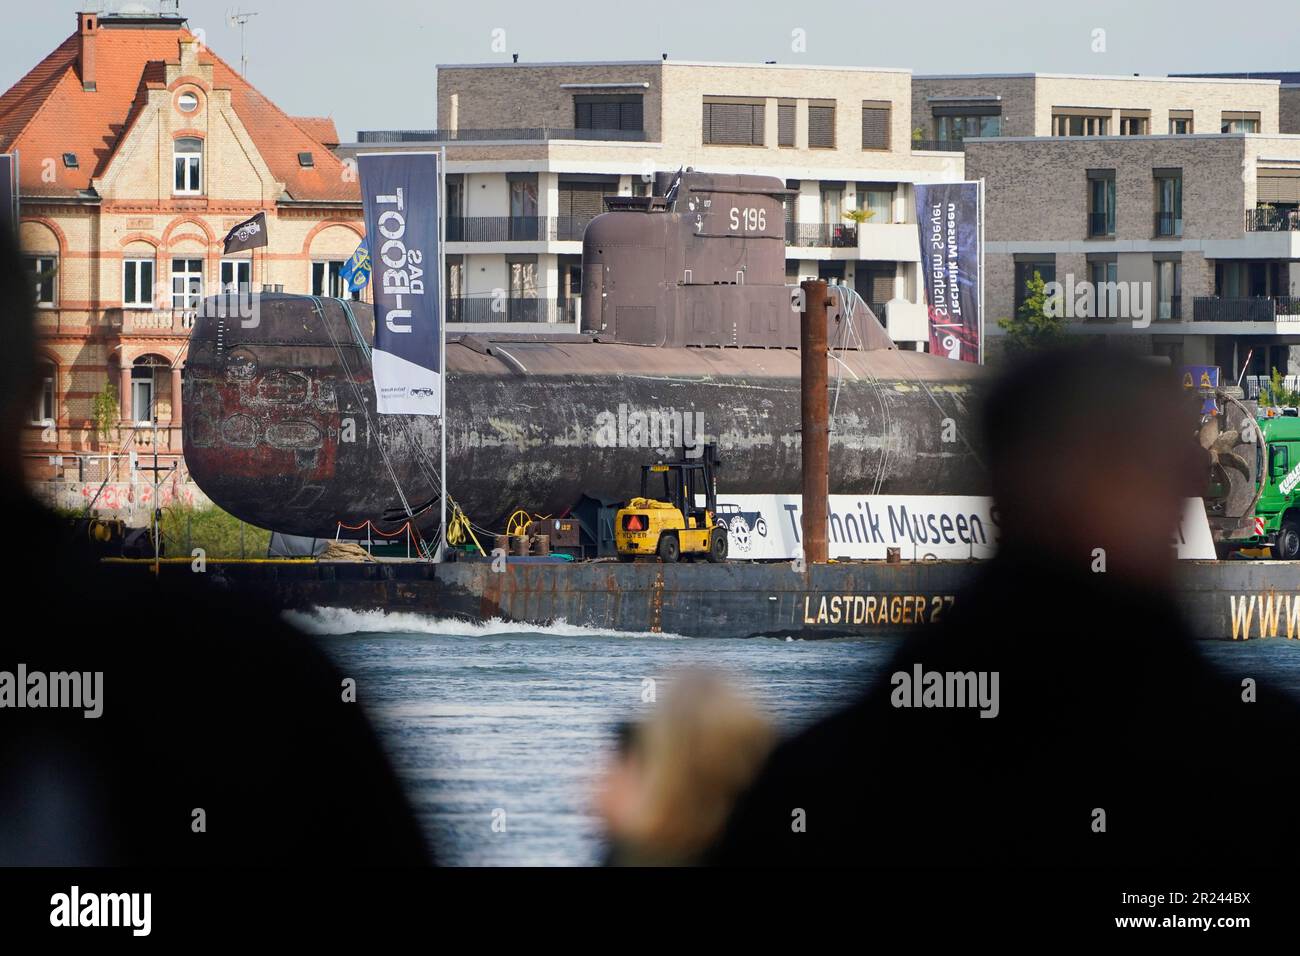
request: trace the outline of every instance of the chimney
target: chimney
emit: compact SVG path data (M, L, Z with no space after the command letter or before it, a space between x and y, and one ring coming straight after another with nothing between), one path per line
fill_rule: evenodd
M99 14L94 12L81 12L77 14L80 44L79 65L83 88L87 92L94 92L96 88L95 58L96 50L96 36L99 29Z

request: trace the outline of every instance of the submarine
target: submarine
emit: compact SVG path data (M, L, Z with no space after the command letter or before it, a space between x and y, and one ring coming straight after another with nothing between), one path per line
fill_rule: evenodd
M611 198L583 235L581 320L578 333L458 333L449 328L445 339L447 492L450 498L478 528L498 530L517 508L545 516L561 516L584 495L622 501L637 492L641 465L715 443L720 454L720 493L797 493L800 488L800 288L786 283L783 200L792 193L774 176L688 172L656 177L654 196ZM185 461L192 478L213 502L245 522L287 534L326 538L371 521L377 530L395 532L411 520L424 535L439 530L441 421L433 416L378 415L369 358L374 316L369 304L282 294L262 294L256 323L243 321L208 299L194 321L183 379ZM981 366L896 347L875 315L850 289L832 285L829 323L830 489L835 494L987 494L988 481L975 440L974 414L990 373Z

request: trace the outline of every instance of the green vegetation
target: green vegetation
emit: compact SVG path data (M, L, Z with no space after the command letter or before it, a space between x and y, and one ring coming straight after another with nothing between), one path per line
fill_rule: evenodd
M1047 300L1046 285L1040 273L1036 271L1026 283L1026 295L1014 318L999 319L998 324L1006 333L1005 350L1011 356L1067 344L1071 338L1068 333L1068 320L1063 316L1051 316L1047 314Z
M1275 366L1271 373L1270 382L1261 390L1260 405L1271 405L1289 407L1300 406L1300 392L1285 387L1283 374Z
M214 505L203 509L181 504L174 504L163 509L161 522L168 556L179 557L190 554L194 548L203 548L208 559L229 558L261 558L267 555L271 532L243 522Z
M860 226L874 216L874 211L866 209L853 209L842 213L843 217L850 220Z
M106 382L105 389L94 396L92 406L93 420L98 438L104 440L110 436L112 428L117 422L120 412L120 406L116 389L111 380Z

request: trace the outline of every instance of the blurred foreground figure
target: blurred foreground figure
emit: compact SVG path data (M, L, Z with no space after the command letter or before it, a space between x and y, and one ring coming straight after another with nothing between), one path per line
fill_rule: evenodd
M34 401L32 292L7 224L0 225L0 497L8 535L0 567L9 601L7 624L0 633L0 865L298 865L419 864L429 862L424 840L359 704L343 702L342 677L317 649L273 613L207 587L201 573L182 586L156 584L146 571L125 588L105 584L96 565L68 540L67 527L30 498L21 475L20 435ZM97 689L93 706L51 708L57 674L81 676L82 690Z
M1172 542L1186 498L1202 494L1205 460L1195 441L1195 408L1179 390L1172 373L1136 358L1091 350L1042 355L1012 370L989 398L984 417L1000 528L999 552L943 622L907 640L866 699L779 747L734 816L710 859L726 864L832 864L888 867L915 866L1202 864L1230 862L1295 864L1299 815L1262 812L1297 791L1300 772L1293 757L1300 711L1275 688L1259 685L1250 704L1239 679L1221 676L1202 659L1169 593L1177 567Z
M769 749L773 738L768 722L722 678L705 672L687 672L675 678L654 714L645 723L620 727L618 749L602 780L596 802L611 844L609 863L620 865L689 865L698 862L703 851L716 839L740 791L749 784Z

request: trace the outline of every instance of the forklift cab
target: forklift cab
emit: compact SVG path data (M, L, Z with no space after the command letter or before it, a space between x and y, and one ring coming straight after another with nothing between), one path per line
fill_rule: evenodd
M701 461L697 462L660 463L642 466L640 497L647 499L652 499L669 503L682 514L687 528L706 528L711 517L716 511L716 492L712 478L712 462ZM700 495L704 496L705 503L702 507L696 503Z

